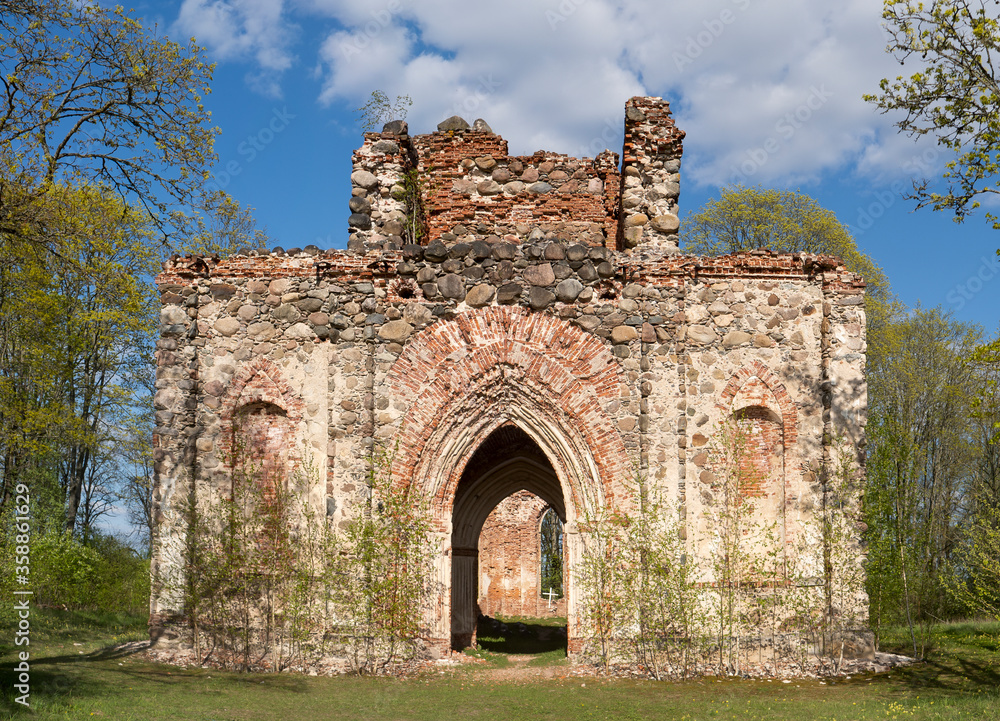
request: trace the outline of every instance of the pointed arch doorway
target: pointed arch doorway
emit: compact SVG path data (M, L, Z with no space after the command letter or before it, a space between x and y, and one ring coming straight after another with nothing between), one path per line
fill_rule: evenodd
M553 509L562 522L566 523L566 506L559 480L551 463L537 443L524 430L513 424L507 424L496 429L483 440L466 465L456 490L452 515L451 620L451 644L453 649L465 648L472 643L478 618L479 546L482 528L489 514L506 498L520 491L527 491L539 497Z
M630 477L632 466L623 437L612 417L634 401L621 364L600 339L560 319L515 307L491 306L437 323L412 338L385 378L395 405L406 410L399 423L393 475L429 502L440 549L430 583L432 590L425 616L429 651L441 655L470 638L475 625L476 557L479 531L493 507L513 492L527 489L551 505L564 523L565 589L569 654L575 654L581 634L578 591L571 571L583 553L582 520L624 495L623 482Z

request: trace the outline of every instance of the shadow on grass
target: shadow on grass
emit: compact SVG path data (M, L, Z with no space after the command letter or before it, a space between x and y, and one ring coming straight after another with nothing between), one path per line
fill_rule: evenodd
M113 644L85 654L32 655L30 659L30 700L32 707L58 705L65 701L112 696L133 685L144 684L146 693L156 693L156 688L176 687L181 688L193 681L209 675L218 685L216 690L221 692L229 688L260 687L278 689L302 694L309 690L309 683L305 677L292 674L269 674L224 672L217 669L183 668L148 662L141 658L126 666L116 663L141 653L146 647L122 647ZM0 663L0 712L6 716L29 711L14 700L22 694L14 686L19 683L18 660Z
M63 697L94 697L109 694L122 687L121 678L103 678L109 674L94 675L92 664L104 661L113 661L131 656L137 652L108 647L83 655L71 655L31 656L29 661L28 699L33 707L41 701L58 704ZM3 690L0 700L0 709L9 713L27 710L23 704L17 703L15 699L25 691L16 687L22 681L18 660L0 664L0 686ZM124 674L120 668L113 676L119 677Z
M477 626L477 643L482 649L495 653L540 655L561 651L564 657L567 647L566 625L554 625L551 619L500 620L487 616L480 616Z
M1000 693L1000 667L997 663L996 655L1000 645L1000 624L960 624L956 623L938 627L934 632L927 647L924 661L913 665L898 668L887 674L880 674L872 678L872 682L887 686L932 689L948 693L964 694L976 689L995 694ZM903 643L883 643L884 650L912 656L912 648Z

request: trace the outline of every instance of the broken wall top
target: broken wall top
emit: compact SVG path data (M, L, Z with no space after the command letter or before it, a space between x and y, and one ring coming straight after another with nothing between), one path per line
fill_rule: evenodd
M353 155L349 250L358 252L415 242L425 245L438 240L449 244L476 240L518 242L544 239L624 250L647 246L677 252L679 174L684 132L676 129L665 100L639 97L627 101L622 171L618 154L606 150L592 159L539 151L529 156L510 156L507 142L480 120L472 129L459 118L448 119L431 134L408 136L406 123L392 122L380 133L366 133L363 145Z

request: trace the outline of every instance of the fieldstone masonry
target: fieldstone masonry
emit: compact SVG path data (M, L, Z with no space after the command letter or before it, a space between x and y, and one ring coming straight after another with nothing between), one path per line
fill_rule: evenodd
M709 513L720 491L711 460L712 439L727 418L747 418L756 428L754 458L763 479L753 493L789 548L803 541L825 494L821 469L842 443L861 449L866 408L864 282L833 257L762 251L712 258L677 253L679 174L684 133L675 128L666 101L636 97L627 102L622 170L614 153L579 159L545 152L515 158L485 123L410 137L405 123L390 123L382 133L367 133L353 160L348 250L291 249L218 258L173 257L157 278L163 305L157 350L155 542L151 625L154 640L179 639L185 611L176 580L182 577L187 528L182 504L209 498L225 487L225 438L235 413L250 407L280 462L325 468L308 501L339 525L362 507L370 452L377 443L396 448L393 477L430 499L437 537L437 596L426 612L429 646L440 654L473 638L479 595L480 532L495 508L513 494L526 490L557 511L565 526L569 651L575 654L584 635L573 573L587 538L580 519L602 507L627 504L629 482L639 473L679 503L692 554L711 553ZM864 553L856 539L851 551L860 565ZM822 551L815 545L817 574L822 574ZM406 200L407 178L419 200Z

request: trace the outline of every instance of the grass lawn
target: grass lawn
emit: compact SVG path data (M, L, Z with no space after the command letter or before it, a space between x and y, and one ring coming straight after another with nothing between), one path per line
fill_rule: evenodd
M936 629L926 663L878 676L862 676L836 681L751 681L706 679L676 683L564 677L568 668L556 649L546 649L538 658L539 664L559 664L555 678L498 682L481 671L503 664L502 651L482 649L493 663L437 671L416 679L322 678L287 675L248 675L160 666L106 649L111 644L145 638L145 619L32 609L31 646L31 710L24 710L14 702L14 655L12 628L0 630L1 715L43 719L189 719L209 721L263 719L517 719L836 719L840 721L859 719L973 719L977 721L1000 719L1000 625L952 624ZM907 653L901 634L884 648Z

